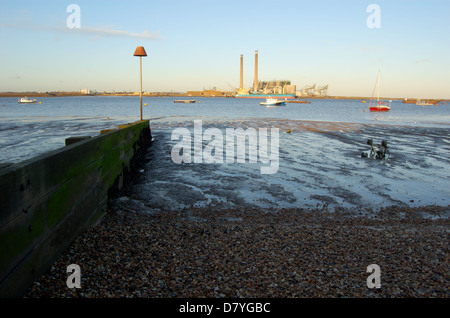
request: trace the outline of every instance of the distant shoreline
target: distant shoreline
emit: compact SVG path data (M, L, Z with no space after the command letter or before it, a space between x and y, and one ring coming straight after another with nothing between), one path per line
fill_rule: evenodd
M126 92L122 93L104 93L88 94L84 94L80 92L53 92L55 93L48 92L44 93L40 92L6 92L0 93L0 97L25 97L23 96L32 97L62 97L85 96L125 96L136 97L140 94ZM231 96L206 95L202 96L194 95L186 93L179 93L159 92L157 93L144 93L142 97L189 97L195 98L199 97L216 98L235 98ZM370 100L372 97L346 96L319 96L317 97L311 96L307 97L298 97L297 99L303 100L310 99L327 99L344 100L348 99L353 100ZM380 99L387 100L402 100L416 101L418 98L404 98L380 97ZM450 99L422 99L425 101L446 102L450 101Z

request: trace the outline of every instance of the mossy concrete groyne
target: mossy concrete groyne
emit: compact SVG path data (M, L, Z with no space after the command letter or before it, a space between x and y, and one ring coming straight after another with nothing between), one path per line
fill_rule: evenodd
M84 230L98 222L106 211L108 198L114 192L121 188L126 177L134 168L142 150L151 144L151 136L149 120L121 126L116 130L103 131L100 135L90 138L81 138L76 143L69 142L67 146L26 161L0 169L0 297L20 297L39 276L43 274L62 252Z

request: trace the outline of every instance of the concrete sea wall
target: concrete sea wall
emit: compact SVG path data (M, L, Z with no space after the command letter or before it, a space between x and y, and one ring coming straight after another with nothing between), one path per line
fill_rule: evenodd
M66 147L44 154L32 159L0 169L0 297L20 297L40 275L42 275L71 242L88 227L97 223L106 211L108 198L113 193L121 188L126 177L133 169L143 149L151 144L151 136L149 120L121 126L116 130L103 131L99 136L66 140Z

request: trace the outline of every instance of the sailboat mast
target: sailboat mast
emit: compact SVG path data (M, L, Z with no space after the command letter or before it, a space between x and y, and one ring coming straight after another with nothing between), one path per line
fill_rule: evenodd
M378 89L377 100L377 104L379 104L380 88L379 81L380 83L380 72L379 70L378 77L378 84L377 82Z

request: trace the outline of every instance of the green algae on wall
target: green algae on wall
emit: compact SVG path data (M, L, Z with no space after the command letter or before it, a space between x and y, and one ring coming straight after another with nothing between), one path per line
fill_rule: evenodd
M152 142L149 121L141 121L136 123L120 126L118 130L111 131L78 142L18 164L12 165L0 170L0 297L16 297L22 295L35 279L45 271L71 242L88 227L99 221L106 210L108 195L116 187L120 187L123 183L124 175L131 170L138 153Z

